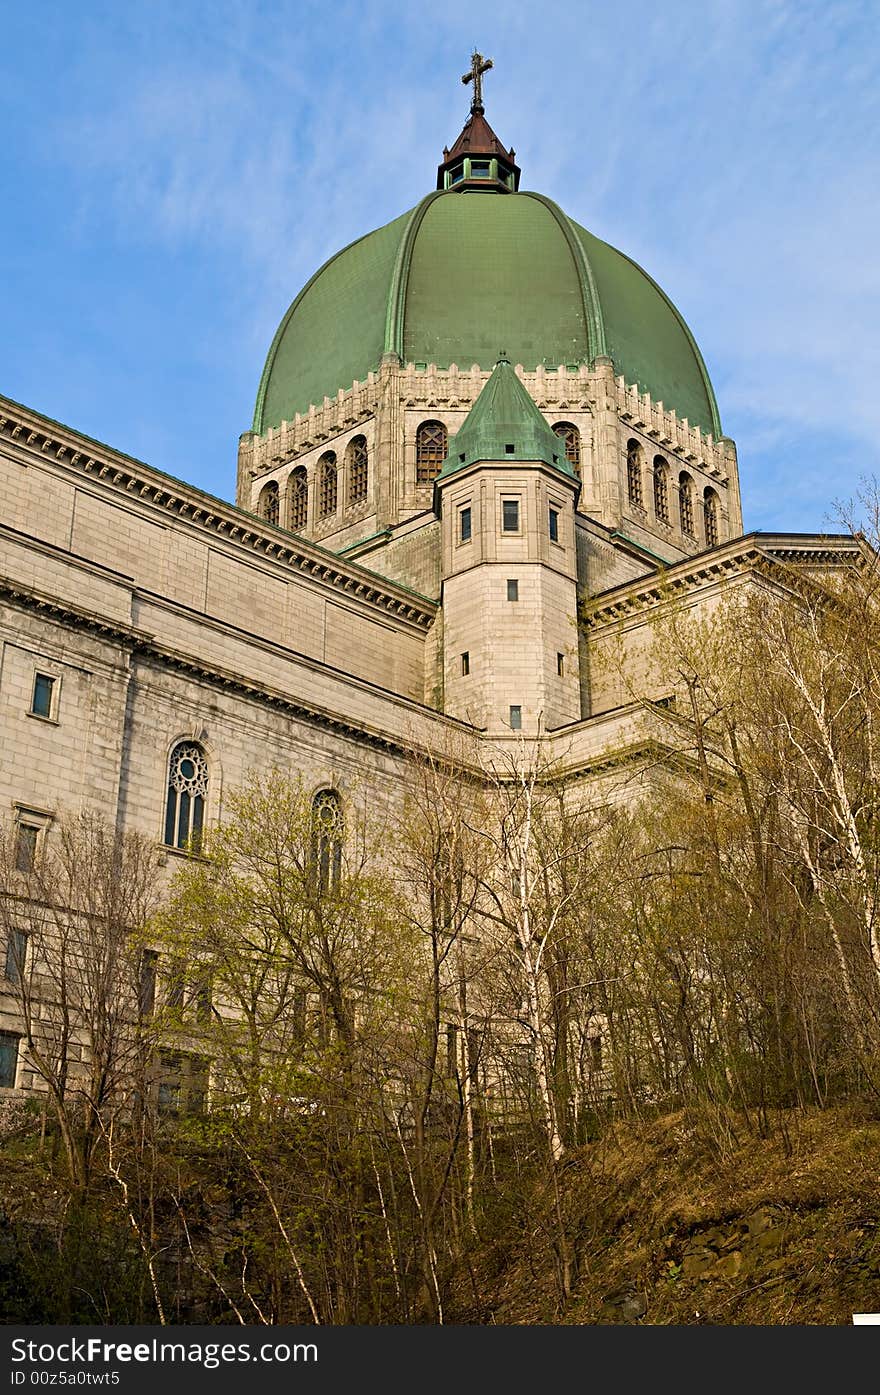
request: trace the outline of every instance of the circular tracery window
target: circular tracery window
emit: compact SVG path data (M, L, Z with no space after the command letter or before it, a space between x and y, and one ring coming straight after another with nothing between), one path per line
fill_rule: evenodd
M170 784L179 793L186 792L193 796L199 795L206 796L208 781L208 765L201 748L194 744L182 744L176 748L172 755L170 771Z
M313 803L313 812L315 820L320 826L322 831L331 832L341 828L342 820L341 810L338 797L334 792L329 790L320 792L315 797Z

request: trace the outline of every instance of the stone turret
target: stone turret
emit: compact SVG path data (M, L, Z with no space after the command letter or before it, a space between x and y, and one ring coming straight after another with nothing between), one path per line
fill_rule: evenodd
M581 714L576 628L576 561L574 512L580 483L566 459L563 442L553 433L506 357L502 356L459 432L450 443L448 455L435 483L435 509L441 520L441 566L444 619L444 686L446 711L495 734L517 729L531 735L578 720Z

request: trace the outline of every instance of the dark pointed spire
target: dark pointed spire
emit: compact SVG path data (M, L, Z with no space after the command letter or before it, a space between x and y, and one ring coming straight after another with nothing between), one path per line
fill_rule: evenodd
M472 56L471 70L460 79L465 84L474 83L470 114L461 133L450 149L444 148L442 162L438 169L437 188L473 192L513 192L519 188L520 168L515 164L515 150L505 148L485 119L482 95L482 75L494 66L491 59L486 59L475 50Z

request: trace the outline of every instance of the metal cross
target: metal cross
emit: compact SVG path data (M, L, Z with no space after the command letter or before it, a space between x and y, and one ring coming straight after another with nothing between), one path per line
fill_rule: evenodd
M474 85L473 99L471 105L471 113L483 113L484 109L482 101L482 75L494 66L492 59L485 59L475 50L472 55L471 70L462 76L461 82L466 85L472 81Z

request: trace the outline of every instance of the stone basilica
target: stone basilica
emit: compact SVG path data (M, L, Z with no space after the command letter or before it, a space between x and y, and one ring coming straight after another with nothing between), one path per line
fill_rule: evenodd
M318 798L342 803L355 787L379 803L398 800L410 752L469 748L477 765L534 738L575 777L592 780L647 758L653 740L639 705L598 658L612 636L637 655L653 613L671 591L699 607L773 559L816 566L844 539L743 534L735 445L724 435L705 363L682 315L645 270L577 224L546 195L520 190L520 168L485 119L480 80L487 65L474 55L471 114L437 170L436 188L412 209L333 256L296 296L278 328L260 379L252 427L240 437L236 505L219 500L19 404L0 398L1 801L17 828L19 866L25 870L62 812L95 809L122 828L138 828L181 857L191 835L223 818L224 793L273 764L299 773ZM0 1088L25 1085L11 1030L0 1041ZM0 1011L12 1008L0 978ZM586 600L590 625L575 625Z

